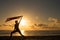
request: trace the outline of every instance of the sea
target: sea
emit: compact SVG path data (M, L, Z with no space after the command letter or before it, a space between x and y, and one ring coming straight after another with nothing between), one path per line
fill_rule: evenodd
M25 36L49 36L60 35L60 30L28 30L30 31L26 30L28 31L22 30L21 33ZM0 36L10 36L10 35L12 31L10 30L0 30ZM22 36L17 32L12 35L14 36Z

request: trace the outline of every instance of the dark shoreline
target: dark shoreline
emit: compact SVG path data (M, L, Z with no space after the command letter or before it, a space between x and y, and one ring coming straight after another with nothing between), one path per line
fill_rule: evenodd
M9 36L0 36L0 40L60 40L60 35L56 35L54 36L23 36L25 37L18 36L14 36L10 38L12 39L9 39Z

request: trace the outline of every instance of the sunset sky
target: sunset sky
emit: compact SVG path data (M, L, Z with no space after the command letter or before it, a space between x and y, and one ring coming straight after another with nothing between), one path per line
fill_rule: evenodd
M55 27L53 26L60 27L59 23L60 25L60 0L0 0L0 29L1 31L2 29L6 30L6 28L8 29L8 27L6 27L5 27L5 28L1 26L3 24L8 24L4 22L6 21L5 20L10 17L18 16L23 15L22 23L23 22L24 23L25 21L26 26L30 26L33 27L28 29L37 29L32 26L39 26L41 24L43 24L44 28L46 26L48 25L48 27L53 27L51 26ZM7 23L12 24L15 22L11 21L13 22L9 22ZM36 28L39 29L41 28ZM34 24L35 24L36 25L34 25ZM25 26L25 25L24 24L24 26ZM44 26L44 25L45 25L45 26Z

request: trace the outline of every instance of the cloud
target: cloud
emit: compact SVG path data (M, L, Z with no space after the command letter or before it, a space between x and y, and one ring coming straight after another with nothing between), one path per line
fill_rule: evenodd
M31 28L36 29L54 29L52 30L60 29L60 20L56 18L50 17L48 19L48 23L46 25L45 23L35 24L32 26L31 27Z
M0 27L5 27L3 26L7 27L6 26L12 27L13 25L1 24Z
M53 22L57 22L58 19L51 17L50 18L49 16L48 21Z
M59 23L60 25L60 20L56 18L50 17L49 16L48 21L49 21L48 26L53 27L60 27L60 26Z

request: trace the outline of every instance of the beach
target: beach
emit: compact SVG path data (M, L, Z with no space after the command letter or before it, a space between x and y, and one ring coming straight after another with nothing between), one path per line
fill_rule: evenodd
M9 38L9 36L0 36L0 40L55 40L60 40L60 36L56 35L54 36L26 36L23 38L20 36L14 36L10 39Z

